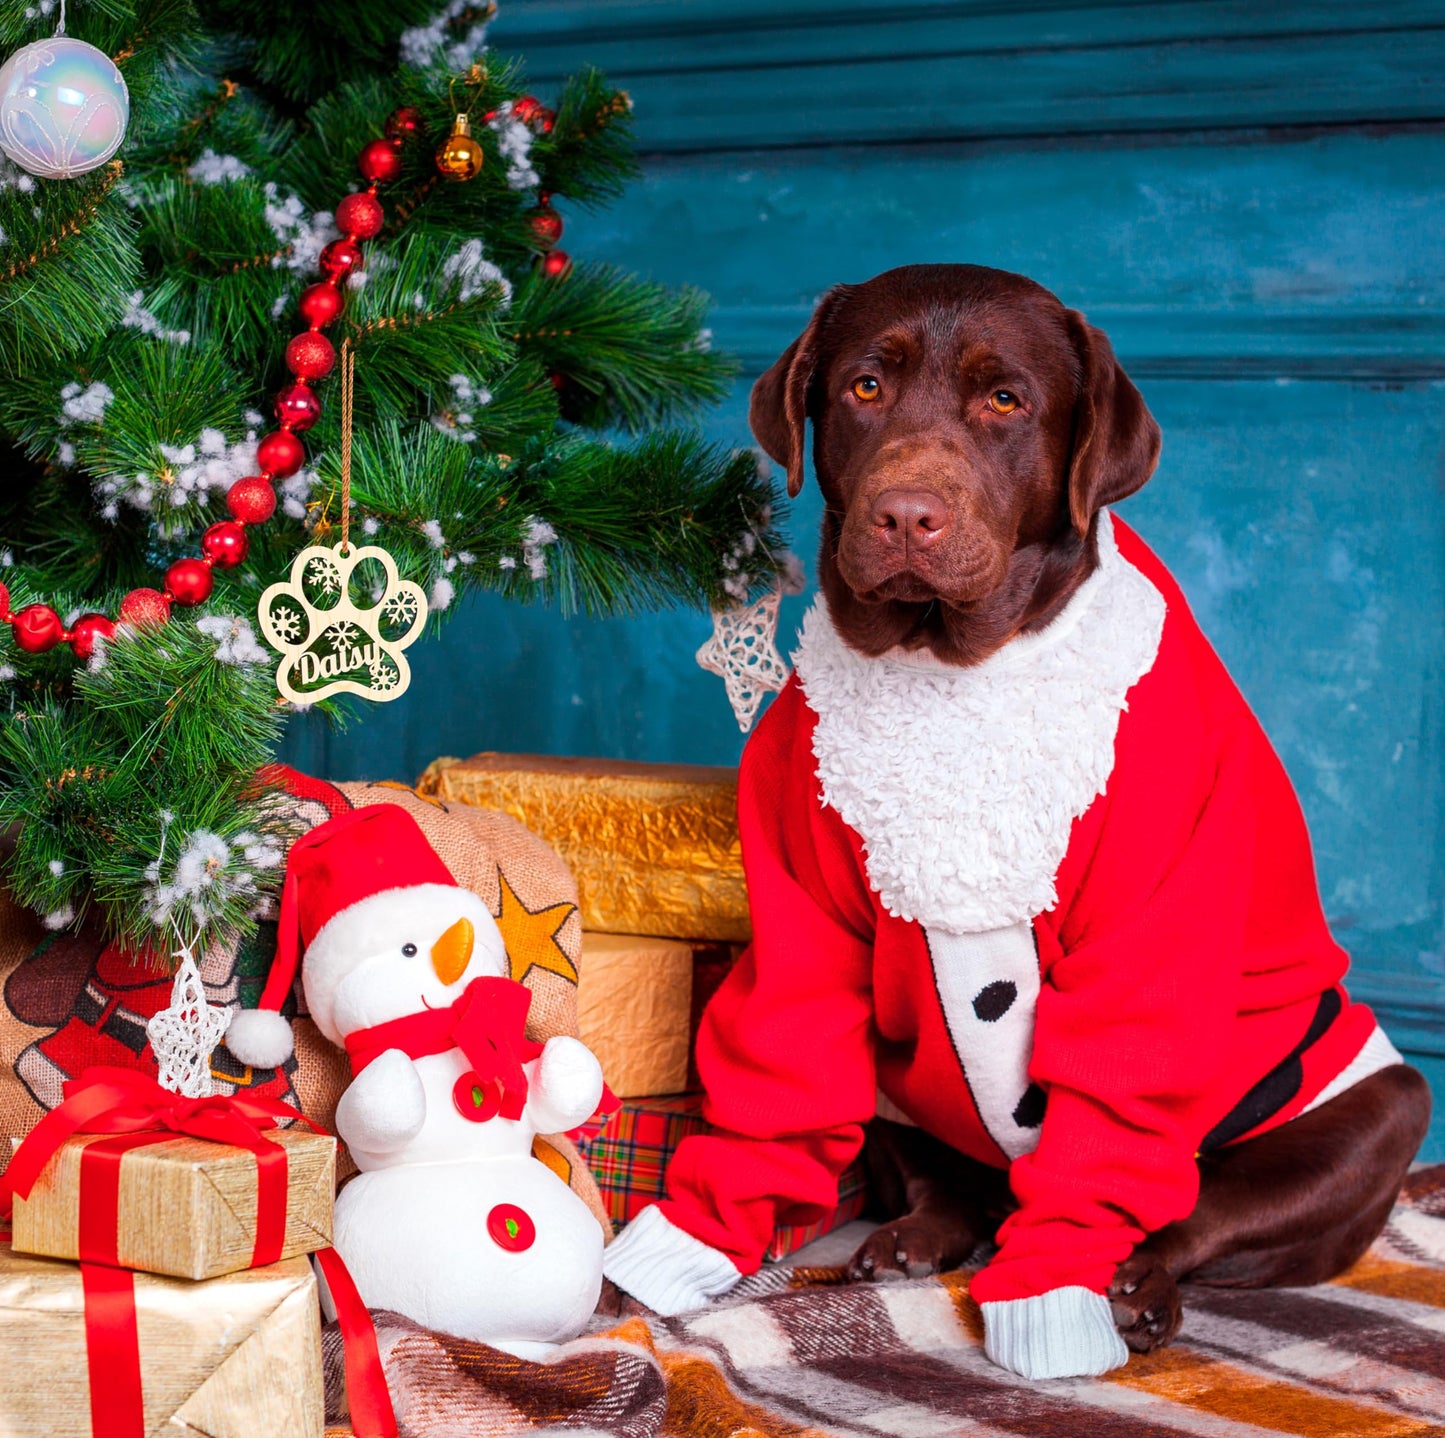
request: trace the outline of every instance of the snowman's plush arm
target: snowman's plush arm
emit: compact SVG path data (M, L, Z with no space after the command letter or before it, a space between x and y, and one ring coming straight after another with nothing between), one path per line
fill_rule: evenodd
M589 1049L576 1038L556 1036L547 1041L542 1054L532 1067L528 1103L528 1116L540 1133L558 1133L577 1127L595 1112L602 1095L603 1079L599 1062Z
M343 1092L336 1111L336 1130L350 1148L366 1153L385 1154L399 1149L418 1135L426 1118L426 1100L423 1085L412 1060L400 1049L387 1049L368 1065Z

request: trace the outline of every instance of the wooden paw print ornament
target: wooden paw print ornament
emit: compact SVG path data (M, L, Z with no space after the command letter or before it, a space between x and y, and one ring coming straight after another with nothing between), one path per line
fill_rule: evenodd
M304 705L348 692L379 701L393 700L406 691L412 674L404 652L420 635L428 615L425 595L417 584L399 578L393 557L380 546L351 547L345 539L334 547L310 546L295 557L288 580L271 585L261 596L258 619L263 636L283 656L276 675L279 693L291 702ZM358 591L373 598L369 606L358 602Z
M418 584L399 578L394 558L378 545L354 547L349 544L350 474L354 356L348 340L342 344L341 541L334 547L311 545L295 557L288 580L271 585L261 596L258 618L263 637L283 656L275 677L282 698L303 706L345 692L383 702L400 697L409 686L411 673L404 651L419 637L427 617L426 596Z

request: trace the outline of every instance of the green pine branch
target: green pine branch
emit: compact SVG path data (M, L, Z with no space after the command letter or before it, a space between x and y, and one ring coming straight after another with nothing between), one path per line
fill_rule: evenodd
M708 347L704 298L585 261L556 279L539 270L538 207L594 206L615 199L635 173L627 98L588 68L539 99L557 110L552 127L525 126L510 110L530 89L522 63L479 48L487 7L417 0L363 7L329 0L279 10L259 0L89 0L69 29L117 57L132 91L131 132L116 163L75 181L41 181L0 165L0 576L12 609L47 602L69 623L90 610L114 615L132 587L159 587L172 560L196 552L202 530L226 515L225 490L247 468L287 374L283 355L338 200L361 185L356 156L399 105L416 107L425 131L402 148L400 176L380 192L387 220L328 335L357 359L351 535L384 543L444 617L459 596L481 589L589 615L732 603L770 585L785 560L774 487L748 451L730 451L661 427L690 421L728 389L734 367ZM0 825L19 826L6 877L18 897L60 926L92 913L112 935L165 952L246 928L278 880L282 806L256 782L288 715L252 626L259 596L309 540L334 542L340 519L340 391L336 373L317 383L324 414L306 437L307 467L281 484L275 519L250 531L247 562L216 572L212 600L155 630L122 629L82 663L67 648L26 655L0 629ZM461 109L470 114L484 164L465 184L439 178L432 156ZM49 33L52 21L0 6L0 43L16 45Z

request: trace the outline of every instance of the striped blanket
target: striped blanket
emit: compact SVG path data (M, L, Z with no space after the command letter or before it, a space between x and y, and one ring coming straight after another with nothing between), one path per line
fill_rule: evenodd
M433 1335L391 1315L378 1315L378 1329L404 1438L486 1438L509 1433L578 1432L618 1438L877 1438L1000 1438L1004 1435L1058 1438L1266 1438L1271 1435L1401 1438L1445 1433L1445 1164L1414 1173L1385 1233L1361 1262L1335 1282L1309 1289L1239 1291L1186 1287L1186 1318L1177 1343L1101 1379L1030 1383L987 1362L967 1271L919 1281L848 1287L837 1270L768 1269L707 1310L674 1319L630 1319L566 1346L546 1365L512 1359L486 1347ZM330 1401L340 1403L339 1344L328 1338Z

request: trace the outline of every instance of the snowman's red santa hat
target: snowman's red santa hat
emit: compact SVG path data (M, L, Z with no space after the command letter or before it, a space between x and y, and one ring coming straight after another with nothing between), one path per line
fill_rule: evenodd
M461 887L423 834L414 817L399 805L381 804L357 808L318 825L291 846L282 893L276 951L257 1010L235 1012L226 1034L226 1045L237 1059L256 1068L274 1068L286 1062L293 1050L291 1027L279 1011L295 985L302 955L330 921L360 902L384 893L427 886Z

